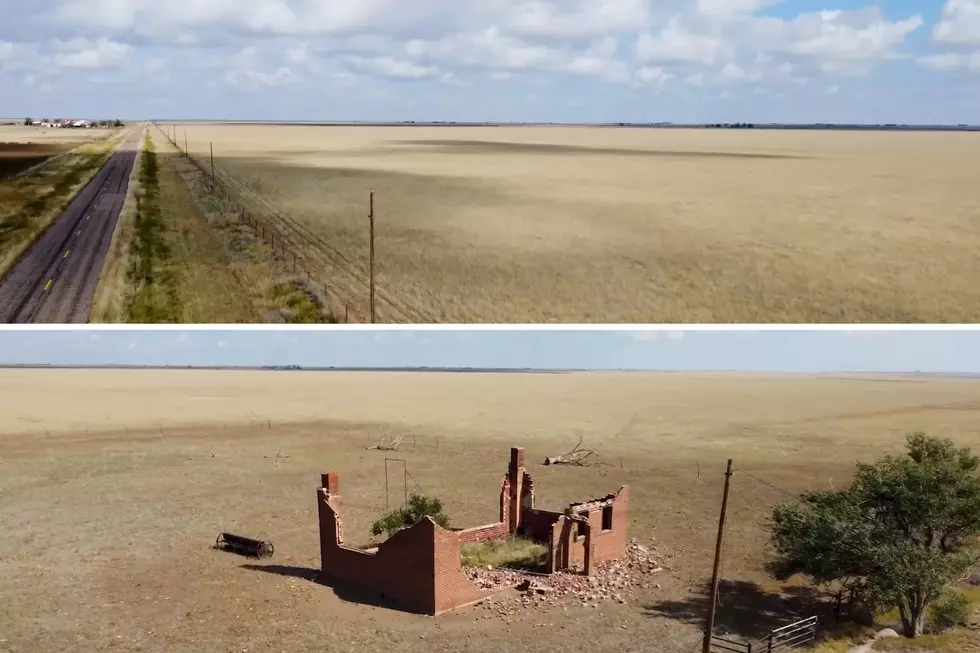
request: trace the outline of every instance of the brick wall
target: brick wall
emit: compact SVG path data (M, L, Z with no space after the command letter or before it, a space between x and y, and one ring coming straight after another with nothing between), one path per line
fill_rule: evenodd
M435 610L435 576L433 572L433 554L438 526L428 518L413 527L400 531L384 542L372 553L344 546L338 537L340 521L337 510L325 489L320 489L318 505L320 522L321 569L329 578L377 593L378 597L391 599L411 610L432 615Z
M547 542L551 540L552 526L565 516L561 513L550 511L534 509L525 509L522 514L522 524L520 534L524 537L542 542Z
M492 524L455 531L460 545L472 543L504 539L509 535L508 526L507 522L500 522Z
M457 534L434 525L433 559L434 599L432 614L436 615L485 598L494 593L478 589L469 579L462 569L460 559L460 542Z
M411 611L434 615L485 598L493 593L482 591L472 584L462 569L460 561L460 533L444 529L427 517L411 528L400 531L381 544L374 553L344 546L339 509L340 497L336 492L339 487L336 476L323 475L324 487L318 490L318 510L320 531L321 569L327 577L377 594L379 598L392 599ZM506 523L500 523L468 530L473 534L495 530L507 536Z
M629 504L629 494L628 487L624 486L607 501L584 506L591 530L593 553L592 563L617 559L625 555L628 538ZM572 524L571 537L569 544L569 565L585 564L585 537L576 537L576 527ZM613 513L612 518L612 530L602 531L602 510L605 505L611 505ZM576 514L580 514L580 507L573 508Z

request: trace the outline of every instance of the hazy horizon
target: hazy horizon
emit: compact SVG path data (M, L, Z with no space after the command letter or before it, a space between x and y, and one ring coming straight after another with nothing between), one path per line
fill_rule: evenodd
M434 368L559 371L568 370L674 372L875 373L980 374L980 331L469 331L464 328L454 331L219 331L0 331L0 364L66 366L247 367L298 366L312 368Z

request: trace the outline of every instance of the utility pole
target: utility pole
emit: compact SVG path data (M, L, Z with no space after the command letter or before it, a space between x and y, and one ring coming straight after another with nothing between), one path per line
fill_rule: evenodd
M215 182L215 172L214 163L213 146L213 142L210 142L210 153L211 175L211 183L213 188Z
M184 132L184 143L185 147L184 148L184 152L185 156L189 156L188 152L187 139L187 132L185 127Z
M702 653L711 653L711 640L715 621L720 577L719 579L720 566L723 549L730 484L732 473L733 460L729 458L725 475L724 492L719 521L714 561L709 604L702 649Z
M369 212L370 234L369 266L370 270L370 320L373 325L376 321L375 284L375 226L374 203L374 190L370 190L370 208Z

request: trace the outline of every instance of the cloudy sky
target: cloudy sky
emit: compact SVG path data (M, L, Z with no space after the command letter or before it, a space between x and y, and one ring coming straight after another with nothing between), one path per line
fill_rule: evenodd
M567 369L724 370L806 372L835 371L906 371L980 373L980 332L933 332L755 331L737 332L653 331L308 331L177 331L0 331L0 363L203 365L280 365L376 367L428 366L433 367L485 367Z
M980 123L980 0L692 0L1 0L0 11L0 107L12 116L79 115L124 117L326 120L731 121Z

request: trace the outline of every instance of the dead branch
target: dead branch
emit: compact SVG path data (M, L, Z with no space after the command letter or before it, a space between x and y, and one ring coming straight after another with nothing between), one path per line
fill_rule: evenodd
M264 456L264 458L269 459L286 459L290 457L281 455L281 449L273 456Z
M601 461L598 453L593 449L588 449L582 448L583 437L580 436L579 441L571 451L560 455L546 458L544 462L545 465L568 465L588 467L601 465Z
M382 436L380 443L376 445L367 448L367 450L392 451L397 451L402 443L404 436L400 435L392 439L386 441L385 436Z

